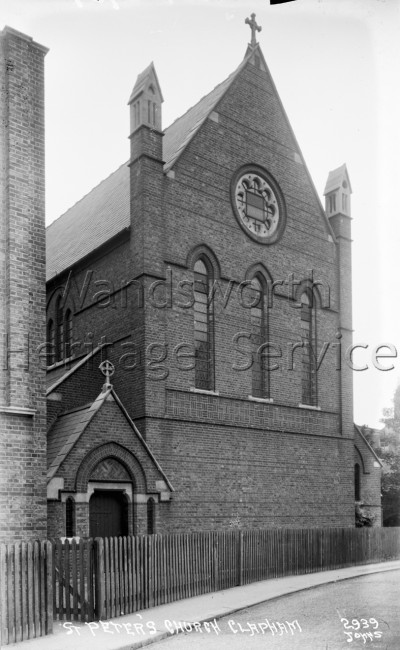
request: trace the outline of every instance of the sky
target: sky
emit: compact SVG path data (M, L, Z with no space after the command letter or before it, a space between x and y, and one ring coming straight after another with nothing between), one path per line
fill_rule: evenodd
M223 80L240 64L251 36L245 20L253 11L262 30L257 36L321 201L328 172L346 162L352 186L353 288L353 314L354 342L368 347L359 348L354 355L355 364L368 365L367 371L354 372L355 422L379 428L383 408L389 406L400 375L400 237L398 201L400 176L400 93L398 84L400 65L400 0L299 0L271 6L268 0L0 0L0 28L8 25L27 34L50 49L46 59L46 221L48 225L129 158L129 113L127 103L137 75L153 60L164 96L163 121L164 128ZM394 369L380 372L372 363L374 347L387 344L395 347L398 357L382 359L381 364Z

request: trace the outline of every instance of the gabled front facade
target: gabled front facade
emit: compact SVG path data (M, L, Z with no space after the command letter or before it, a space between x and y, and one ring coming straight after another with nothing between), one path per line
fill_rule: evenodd
M76 435L64 462L74 453L82 462L104 444L111 445L101 467L91 467L97 487L85 492L85 514L76 519L73 534L87 536L95 507L91 500L102 479L108 485L104 491L117 492L119 482L131 483L131 499L128 519L131 532L147 532L149 523L137 504L152 499L157 532L254 527L354 526L354 435L351 370L341 362L352 336L351 309L350 198L342 178L350 185L346 169L338 186L328 180L328 197L337 191L348 197L347 209L324 212L258 44L252 42L238 70L163 132L161 120L162 94L153 63L138 78L130 98L131 159L48 228L48 310L50 438L53 442L78 416L87 417L99 391L99 363L106 358L114 364L113 387L118 398L151 452L155 465L145 463L126 437L130 434L112 413L115 404L104 404L82 435ZM54 534L60 534L67 520L66 499L82 504L78 464L60 465L49 481L54 517ZM120 434L137 462L137 472L112 452ZM163 489L139 491L140 475L149 481L155 466L162 468Z

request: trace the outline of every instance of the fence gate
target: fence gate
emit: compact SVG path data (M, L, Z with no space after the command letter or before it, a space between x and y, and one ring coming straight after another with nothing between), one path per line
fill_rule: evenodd
M53 600L54 618L60 620L75 621L93 621L95 616L94 561L94 543L92 539L86 540L82 539L78 540L66 541L56 540L51 541L53 556Z

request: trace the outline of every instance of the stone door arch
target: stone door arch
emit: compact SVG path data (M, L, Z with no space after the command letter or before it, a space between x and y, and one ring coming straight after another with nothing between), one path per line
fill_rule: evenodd
M115 536L136 534L139 530L137 523L138 496L147 493L145 473L136 457L127 449L116 443L109 443L100 446L91 451L83 460L76 475L76 500L81 503L80 516L81 521L80 530L77 534L93 537Z

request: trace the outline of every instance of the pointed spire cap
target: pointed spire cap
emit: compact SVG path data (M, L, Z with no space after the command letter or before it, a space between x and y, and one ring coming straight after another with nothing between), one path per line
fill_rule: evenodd
M155 67L153 62L151 62L150 65L145 68L138 76L128 102L130 104L141 94L149 87L153 87L154 92L159 95L159 99L162 104L163 100L161 89L156 72Z
M350 181L347 169L346 164L343 165L329 172L328 178L325 186L324 195L326 195L340 188L345 180L348 185L349 189L349 193L353 193L352 192Z

